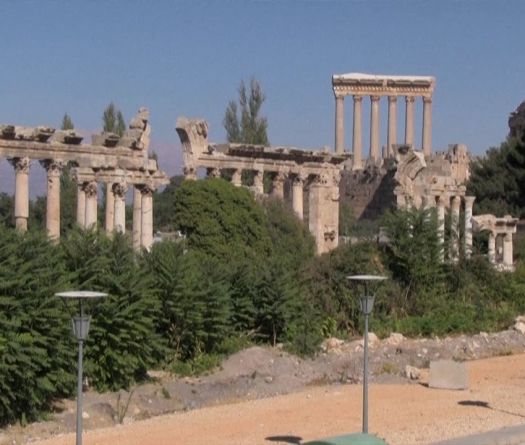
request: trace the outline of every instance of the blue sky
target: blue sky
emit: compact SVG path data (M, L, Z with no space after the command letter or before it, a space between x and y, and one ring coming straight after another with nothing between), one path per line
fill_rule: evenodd
M437 80L433 103L433 147L442 150L450 143L465 142L474 154L481 154L490 146L497 145L507 136L507 117L525 97L525 59L523 55L523 22L525 2L521 0L431 1L160 1L101 1L12 1L4 0L0 5L0 44L2 61L0 72L0 122L28 125L46 124L58 127L64 113L68 111L77 127L91 132L100 129L102 110L113 100L128 119L143 105L150 108L152 128L152 149L159 153L161 167L171 175L178 172L180 165L178 138L174 130L176 118L181 115L206 118L210 125L210 139L219 143L225 139L222 120L227 101L235 97L239 81L254 76L259 80L267 97L263 110L269 121L269 136L272 144L314 148L334 144L334 99L331 87L331 75L352 72L394 74L435 75ZM351 142L351 103L348 99L346 107L346 144ZM384 103L381 108L383 129L387 111ZM7 171L4 162L0 174Z

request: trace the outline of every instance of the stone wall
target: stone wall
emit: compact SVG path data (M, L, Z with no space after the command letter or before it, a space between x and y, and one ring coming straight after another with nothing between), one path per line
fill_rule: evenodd
M368 168L364 170L352 171L345 170L342 173L340 185L340 201L341 205L348 205L352 210L353 215L356 220L369 219L375 220L379 217L387 210L395 207L396 203L396 198L394 194L395 185L394 176L395 171L391 169Z

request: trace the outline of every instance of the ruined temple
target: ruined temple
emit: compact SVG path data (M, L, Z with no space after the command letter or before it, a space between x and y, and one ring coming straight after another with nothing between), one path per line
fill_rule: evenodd
M84 228L95 228L97 224L98 194L98 184L106 183L105 228L108 233L125 231L125 195L128 187L133 187L133 244L136 249L143 248L149 249L153 241L153 191L158 187L169 182L169 178L148 155L150 136L149 111L141 107L122 136L105 132L93 135L91 144L82 144L83 137L72 130L62 130L41 126L32 128L10 125L0 125L0 154L12 164L15 170L15 226L20 231L27 231L29 208L29 177L31 162L38 161L47 171L46 227L49 238L58 240L60 233L60 174L66 163L71 166L72 176L77 184L77 223Z
M332 87L335 99L335 152L331 153L324 149L313 151L287 147L268 147L239 144L210 144L207 139L208 124L202 120L178 119L177 128L183 147L184 174L187 179L197 179L197 169L205 168L208 176L229 178L237 186L242 186L242 171L252 171L254 176L253 193L264 194L263 175L270 173L272 180L271 194L289 201L299 218L307 217L308 227L315 238L318 253L326 252L338 246L338 218L340 202L348 204L357 219L375 219L391 208L435 208L440 226L440 236L443 247L442 258L456 262L462 249L467 258L472 254L472 230L488 230L494 238L502 234L505 238L501 269L512 269L512 236L516 223L511 217L501 220L473 218L472 210L475 197L466 195L470 159L467 147L463 144L453 144L443 151L434 151L432 147L432 101L436 80L431 76L399 76L350 73L332 76ZM364 156L362 143L363 123L362 103L365 98L370 99L369 142L368 156ZM351 151L345 148L345 99L351 95L353 100ZM385 145L381 144L380 117L382 101L387 105L388 120ZM398 101L401 97L404 101L404 134L400 141L397 134ZM422 127L417 138L415 100L422 100ZM445 253L445 231L451 234L449 250ZM450 227L445 228L446 212L450 213ZM497 257L489 252L489 259L496 263ZM463 212L464 227L459 226ZM489 241L489 250L494 248Z

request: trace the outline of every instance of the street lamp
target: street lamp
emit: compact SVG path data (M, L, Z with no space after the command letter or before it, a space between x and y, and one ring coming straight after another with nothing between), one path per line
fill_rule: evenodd
M373 308L375 296L374 294L369 294L369 288L373 285L387 279L385 276L373 275L353 275L346 278L364 286L364 294L360 296L360 306L361 310L364 315L365 324L364 325L364 354L363 377L363 419L362 432L366 434L368 433L368 320Z
M70 291L57 293L54 295L60 297L64 303L69 312L67 301L73 300L78 302L78 315L72 315L72 326L73 334L76 338L78 342L78 357L77 380L77 412L76 435L76 445L82 445L82 391L83 369L83 344L87 337L89 331L91 316L85 313L84 303L90 301L101 298L106 297L107 293L88 291Z

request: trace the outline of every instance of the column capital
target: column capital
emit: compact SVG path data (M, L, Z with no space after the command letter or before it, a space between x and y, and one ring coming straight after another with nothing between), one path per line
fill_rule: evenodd
M221 174L220 169L213 167L209 168L207 168L207 177L210 178L220 178L221 176Z
M124 198L128 188L126 182L122 181L117 183L112 184L111 188L115 196L120 198Z
M405 96L405 99L406 103L414 103L415 99L414 96Z
M294 173L292 177L293 185L303 185L307 178L307 175L304 173L300 172L298 173Z
M432 103L432 97L424 96L423 95L422 99L424 103Z
M371 95L370 98L371 102L378 102L380 100L380 96L378 95Z
M277 172L276 173L273 178L273 182L284 182L286 178L286 174L283 172L279 172L281 171Z
M9 159L9 161L14 168L16 173L28 173L31 164L31 160L27 157L17 157L15 158Z
M48 175L60 175L64 167L65 163L62 161L55 160L51 159L44 159L46 160L41 160L40 163L44 169L46 169Z
M476 198L475 196L464 196L464 198L465 204L469 206L469 207L473 207L472 206Z
M358 94L354 95L353 96L353 100L358 103L362 102L363 98L363 96L361 95L356 95Z
M82 184L82 189L86 195L87 198L93 198L97 196L98 188L98 186L96 181L89 181L91 182L86 182Z
M338 92L334 92L334 94L336 101L344 101L346 95L342 93Z
M445 206L445 207L449 204L450 200L449 196L444 194L437 196L437 204L440 206Z
M142 184L138 187L140 191L142 196L150 197L153 196L154 190L156 189L152 186L154 185L146 184Z
M461 196L456 195L452 197L452 206L458 210L461 204Z
M398 96L388 96L388 99L389 103L396 103L398 98Z

